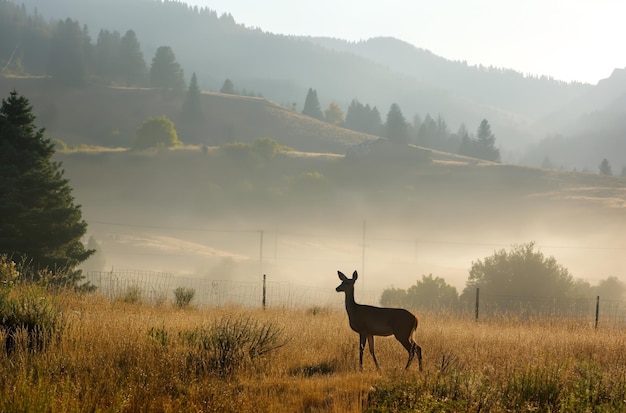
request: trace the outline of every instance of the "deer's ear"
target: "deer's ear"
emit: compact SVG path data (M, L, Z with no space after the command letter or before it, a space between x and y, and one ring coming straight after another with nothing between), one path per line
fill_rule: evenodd
M352 279L355 280L357 280L358 276L358 274L356 270L353 273Z
M347 280L347 277L340 271L338 271L338 275L340 280L343 281Z

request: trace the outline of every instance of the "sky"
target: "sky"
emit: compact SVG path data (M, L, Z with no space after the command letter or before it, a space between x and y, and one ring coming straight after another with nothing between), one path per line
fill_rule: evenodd
M329 0L183 0L187 3L210 8L219 14L230 13L237 22L246 26L277 34L333 37L351 41L358 41L380 36L391 36L428 50L446 59L465 61L471 65L483 65L512 69L530 75L544 75L565 81L577 81L594 84L600 80L609 77L615 68L626 68L626 0L431 0L427 2L420 0L361 0L357 1Z

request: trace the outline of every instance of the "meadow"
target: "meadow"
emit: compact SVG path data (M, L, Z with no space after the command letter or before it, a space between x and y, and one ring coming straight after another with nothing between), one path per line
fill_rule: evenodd
M370 355L365 353L363 372L358 369L358 335L350 330L345 310L314 307L295 309L276 308L212 307L177 306L173 303L148 304L128 296L111 299L95 293L50 292L30 286L16 286L3 298L32 297L25 305L41 305L57 315L53 333L39 346L32 345L25 331L15 331L13 345L0 352L0 412L350 412L565 411L569 412L616 411L626 410L626 336L621 329L593 329L593 325L566 319L517 320L512 318L478 322L445 314L417 313L420 320L416 340L424 350L424 371L419 372L415 363L405 372L406 352L394 338L376 338L376 353L382 369L377 372ZM0 343L7 343L7 329L0 331Z

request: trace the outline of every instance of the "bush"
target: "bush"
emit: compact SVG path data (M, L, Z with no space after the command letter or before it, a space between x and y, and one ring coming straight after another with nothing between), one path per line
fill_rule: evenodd
M254 363L267 354L285 345L287 341L282 338L283 330L271 323L261 324L250 319L235 319L226 318L216 321L212 326L200 327L193 330L180 333L185 343L193 347L188 356L188 364L198 372L212 372L220 376L230 375L247 364Z
M59 306L51 296L46 294L42 287L31 284L23 287L7 288L0 288L0 329L4 330L5 349L8 354L12 353L19 347L33 351L42 351L52 339L60 335L62 327L62 313Z
M175 302L176 307L181 308L181 309L189 305L195 295L195 289L191 288L179 287L174 290Z
M137 303L141 301L142 297L142 291L140 287L135 285L133 286L129 286L126 290L123 295L120 299L122 302L129 303Z

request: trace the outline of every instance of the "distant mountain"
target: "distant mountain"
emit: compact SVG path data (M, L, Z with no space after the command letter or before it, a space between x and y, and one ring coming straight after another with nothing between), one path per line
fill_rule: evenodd
M606 158L612 166L613 174L621 174L626 165L626 69L616 69L609 78L601 80L597 86L587 91L558 110L550 114L540 121L545 129L551 129L551 134L529 150L523 162L539 165L546 161L556 167L583 169L596 172L602 160Z
M323 38L311 38L313 42L331 49L352 53L369 59L374 62L382 64L399 73L414 77L417 81L469 98L478 103L499 108L531 118L536 118L554 110L592 88L589 84L558 82L552 78L527 76L510 69L479 66L470 66L465 62L448 60L434 54L428 50L419 48L398 39L386 37L379 37L355 43L337 39Z
M576 83L567 83L544 77L529 77L510 69L476 66L470 66L465 62L451 61L394 38L378 38L356 43L335 39L277 35L237 24L234 17L228 14L220 16L213 10L189 6L178 1L120 0L19 0L27 7L48 18L72 18L87 26L94 40L101 29L116 30L122 33L132 28L136 33L149 66L157 47L164 45L171 46L188 79L195 72L202 90L217 91L228 77L238 89L263 95L267 99L300 111L309 88L316 88L323 110L334 100L345 112L352 99L377 107L383 118L392 103L398 103L409 122L414 115L442 117L453 132L462 124L471 132L475 131L482 119L488 119L505 161L518 161L531 143L535 145L548 134L572 135L571 127L586 121L580 116L614 107L618 112L622 98L613 82L619 82L618 74L595 86Z

